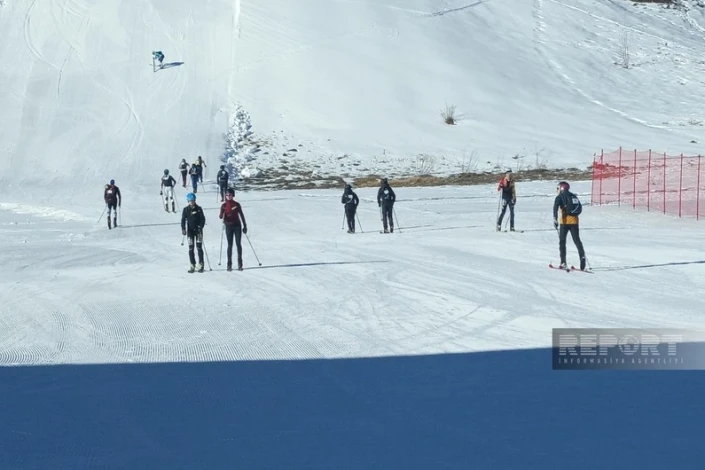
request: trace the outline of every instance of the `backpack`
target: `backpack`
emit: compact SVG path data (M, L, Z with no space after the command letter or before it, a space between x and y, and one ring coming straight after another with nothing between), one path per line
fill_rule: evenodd
M565 198L565 203L566 215L579 216L582 212L582 205L577 195L576 195L568 191Z

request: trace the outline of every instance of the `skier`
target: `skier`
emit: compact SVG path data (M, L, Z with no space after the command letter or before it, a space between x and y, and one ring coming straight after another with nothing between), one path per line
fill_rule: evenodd
M227 271L232 271L232 251L233 237L234 235L237 251L238 270L243 271L242 251L241 240L242 233L247 233L247 226L244 214L241 206L238 202L234 200L234 188L228 188L225 195L226 200L221 206L219 218L223 220L227 243Z
M201 156L197 156L197 162L199 169L199 179L202 184L203 182L203 175L204 171L203 171L207 166L204 161L203 161Z
M217 175L217 179L220 190L221 202L224 202L225 194L228 187L229 173L225 169L225 165L221 165L220 170Z
M159 67L161 68L163 67L164 53L163 55L162 51L153 51L153 57L157 60L159 61Z
M554 229L559 230L558 208L561 210L559 237L560 268L567 269L566 254L566 240L569 231L580 256L580 269L584 271L586 264L585 252L579 236L579 216L582 211L582 206L577 196L569 191L570 187L569 183L562 181L557 186L557 195L554 202L553 212L554 222Z
M189 174L191 178L192 189L193 193L197 193L199 174L198 170L199 170L198 164L195 161L191 166L190 171L189 169Z
M189 171L189 165L184 158L179 165L179 169L181 173L183 187L186 188L187 186L187 175Z
M512 170L509 169L499 183L497 191L502 191L501 195L502 203L502 209L497 222L497 231L501 231L502 221L508 205L510 212L510 231L515 231L514 224L514 208L516 201L516 196L515 183L512 178Z
M109 185L105 187L104 196L104 200L107 206L107 210L108 228L117 227L117 207L121 207L121 194L119 188L115 184L115 180L111 178ZM112 227L111 224L111 212L113 214Z
M164 201L165 209L168 213L169 211L168 203L170 199L172 206L172 211L176 212L175 206L174 195L174 188L176 181L173 176L169 175L169 169L164 169L164 175L161 180L160 196L164 195Z
M384 233L393 233L394 226L393 217L393 207L396 197L394 192L389 185L387 178L381 179L377 197L378 205L381 209L381 214L383 223ZM388 224L389 226L389 232L388 229Z
M186 197L188 205L183 209L181 221L182 235L188 236L189 255L190 265L189 273L193 273L198 268L199 273L204 272L203 251L203 228L206 222L204 213L201 207L196 204L196 195L190 192ZM197 267L194 251L194 243L197 247L199 263Z
M341 203L345 205L345 213L349 229L347 233L355 233L355 222L356 210L359 203L359 198L353 190L350 184L346 184L344 192L341 199Z

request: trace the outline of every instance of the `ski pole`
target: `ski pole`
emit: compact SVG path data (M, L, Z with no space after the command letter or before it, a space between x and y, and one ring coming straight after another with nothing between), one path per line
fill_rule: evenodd
M98 223L99 223L105 213L105 212L107 208L107 203L104 207L104 209L100 217L97 222Z
M260 267L262 264L259 260L250 240L248 235L245 232L245 235L250 245L254 255Z
M362 233L364 233L364 231L362 227L360 221L359 216L356 212L356 216L357 218L358 224L360 227L361 234Z
M203 233L201 230L201 241L202 245L210 271L212 271L212 268L209 259L206 247L206 245L203 239Z
M183 235L181 245L182 246L184 246L185 239L186 235L184 233Z
M220 254L219 257L218 265L220 266L221 264L222 256L223 240L223 236L225 229L225 224L223 223L221 234Z
M346 215L345 212L345 208L343 212L343 217L341 225L341 230L344 230L345 219Z
M394 218L396 219L397 225L397 227L400 234L401 232L401 230L397 215L396 214L395 208L393 207Z

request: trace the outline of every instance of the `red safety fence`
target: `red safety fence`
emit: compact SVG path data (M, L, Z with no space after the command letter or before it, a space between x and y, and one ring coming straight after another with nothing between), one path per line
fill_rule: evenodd
M675 156L649 151L625 150L621 148L616 151L607 153L603 152L595 156L593 163L592 188L592 205L617 204L666 213L676 214L680 217L705 215L705 163L702 156Z

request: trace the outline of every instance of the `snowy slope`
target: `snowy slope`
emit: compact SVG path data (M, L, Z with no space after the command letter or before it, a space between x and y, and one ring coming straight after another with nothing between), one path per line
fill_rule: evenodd
M649 148L676 153L698 153L703 136L702 95L705 20L700 7L678 11L614 0L451 1L411 0L358 1L350 0L213 0L198 2L155 0L141 2L103 1L8 0L0 6L0 88L4 90L0 110L0 188L16 193L27 184L52 185L64 192L92 191L110 177L133 184L152 183L165 167L174 170L179 160L204 155L209 178L225 152L225 136L233 124L252 138L229 155L234 166L249 175L266 168L312 169L325 174L400 174L418 171L418 155L432 155L431 171L439 173L507 166L587 166L600 148ZM457 105L458 126L443 125L439 113L446 103ZM151 50L164 50L169 68L152 73ZM622 36L628 33L632 68L619 66Z
M699 222L609 207L585 207L580 231L595 274L559 272L545 267L559 255L551 218L552 185L522 184L515 223L524 233L494 233L497 199L494 187L399 189L396 214L401 230L382 236L374 189L360 189L359 234L349 235L340 229L342 213L339 191L291 191L239 194L249 226L248 236L263 267L244 238L245 272L226 273L220 262L220 234L214 193L198 193L206 214L205 247L212 272L186 274L188 263L176 215L158 211L148 198L140 198L122 213L123 226L109 232L90 201L49 211L37 204L0 205L0 264L0 366L0 380L1 468L393 468L559 468L567 458L576 458L575 468L611 468L622 461L648 468L700 468L703 455L699 441L705 385L702 373L552 372L550 361L551 327L590 327L701 328L705 275ZM661 446L651 446L644 429L662 429ZM578 262L573 245L569 242L569 261ZM589 187L574 185L582 195Z

